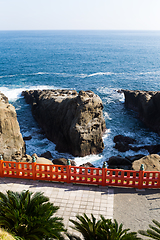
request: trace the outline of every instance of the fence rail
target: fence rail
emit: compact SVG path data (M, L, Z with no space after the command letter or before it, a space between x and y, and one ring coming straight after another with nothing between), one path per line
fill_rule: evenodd
M7 177L28 179L37 180L46 180L51 181L72 183L93 184L105 186L112 186L129 187L142 189L143 188L160 188L160 171L145 171L141 170L137 171L131 170L109 169L105 168L97 168L87 167L89 168L66 165L57 165L39 164L35 162L31 163L27 163L7 161L0 160L0 177Z

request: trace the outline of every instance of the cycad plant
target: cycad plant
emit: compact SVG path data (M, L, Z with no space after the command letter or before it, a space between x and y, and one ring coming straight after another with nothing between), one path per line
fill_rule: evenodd
M83 216L78 215L76 216L79 221L71 220L70 221L75 225L72 228L76 230L82 234L84 239L86 240L90 240L97 239L97 233L101 223L101 220L96 221L96 219L93 215L92 213L91 215L91 219L86 216L88 215L84 214Z
M40 192L32 193L27 190L20 193L11 191L7 191L6 195L0 192L0 226L13 234L21 239L30 240L34 240L63 239L61 233L65 231L64 226L62 222L62 218L54 217L53 215L58 209L58 207L49 202L49 198L45 196Z
M156 221L157 220L152 220L152 222L157 226L151 226L153 225L149 224L150 229L147 229L147 231L141 230L140 230L137 232L144 236L149 237L153 239L155 239L160 240L160 222Z
M118 225L118 223L114 218L114 222L113 223L111 219L105 219L101 214L101 224L100 228L98 232L98 239L105 240L129 240L142 239L137 237L137 233L135 232L127 232L131 229L123 229L123 224Z
M73 220L69 220L75 225L72 228L76 230L82 234L84 240L129 240L142 239L137 237L137 233L135 232L127 232L131 229L123 229L123 225L121 223L119 227L118 224L116 220L115 219L113 223L111 219L105 219L101 214L101 219L97 221L96 222L96 218L91 213L91 219L86 216L88 215L85 214L82 216L77 215L77 217L78 221ZM75 237L73 239L71 235L69 237L70 240L78 239L80 239Z

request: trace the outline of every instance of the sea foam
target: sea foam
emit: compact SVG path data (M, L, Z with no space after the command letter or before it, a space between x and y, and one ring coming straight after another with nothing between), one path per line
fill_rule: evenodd
M38 86L32 86L21 88L14 88L0 87L0 92L2 92L9 100L9 101L13 102L22 97L21 95L22 91L31 90L38 90L53 89L58 89L54 87L56 86L40 85Z

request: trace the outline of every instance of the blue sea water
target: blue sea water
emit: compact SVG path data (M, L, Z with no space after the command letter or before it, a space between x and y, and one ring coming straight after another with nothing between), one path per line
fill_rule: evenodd
M15 106L22 134L24 136L32 135L32 139L26 142L26 146L27 154L31 155L35 152L39 155L48 150L52 153L53 158L64 157L75 159L78 165L84 162L89 161L97 166L101 166L103 162L111 156L120 154L114 147L113 137L118 134L130 136L138 140L140 145L147 144L155 144L159 142L160 138L157 133L154 133L144 126L137 118L134 112L125 108L123 94L117 93L117 89L144 90L149 90L160 91L160 32L156 31L54 31L0 31L0 91L6 95L11 103ZM68 154L58 153L55 149L55 145L45 138L38 125L32 117L30 106L26 104L21 95L22 90L37 89L59 89L91 90L100 96L103 102L104 108L104 115L106 122L107 130L104 136L105 149L102 154L89 156L82 158L75 158ZM129 151L120 155L134 155L134 152Z

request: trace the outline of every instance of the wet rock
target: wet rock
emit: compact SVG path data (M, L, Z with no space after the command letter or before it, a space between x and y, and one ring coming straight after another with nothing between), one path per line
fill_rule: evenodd
M52 163L55 165L67 165L67 159L63 158L60 158L52 160ZM71 160L70 159L71 165L72 166L76 166L76 165L75 161Z
M115 148L120 152L125 152L129 150L131 150L137 152L141 150L146 150L151 154L156 154L160 153L160 144L152 145L148 145L136 146L130 145L133 144L137 143L137 141L135 139L121 135L117 135L116 137L115 135L113 142L114 140L115 144L114 148Z
M136 154L138 155L130 156L126 156L125 158L129 160L131 161L129 162L134 162L134 161L139 159L145 156L144 154Z
M121 135L116 135L118 136L115 136L113 140L115 143L114 149L115 147L118 151L122 152L125 152L129 150L130 148L130 144L136 143L136 140L130 137L125 136Z
M23 137L23 140L26 141L33 139L32 138L32 136L30 135L28 136Z
M113 156L111 157L110 157L107 163L108 163L108 167L116 165L116 166L121 165L132 165L132 162L128 159L124 157L118 156Z
M123 157L119 155L118 156L114 156L110 157L107 163L108 164L108 168L114 168L112 169L116 168L123 169L127 170L132 169L132 164L134 161L139 159L145 156L146 155L140 154L136 154L138 155L130 156Z
M160 144L156 144L158 145L147 145L136 147L138 146L131 146L128 148L136 152L140 150L146 149L144 150L146 150L151 154L156 154L160 153Z
M113 140L115 143L118 142L123 142L125 144L131 144L136 143L136 140L130 137L121 135L116 135L118 136L115 136Z
M50 159L53 159L53 157L50 151L48 151L44 153L39 156L42 157L52 160Z
M81 167L85 167L86 168L91 167L95 168L95 166L89 162L85 163L79 166Z
M34 90L30 91L26 91L21 94L25 97L26 102L32 105L32 111L35 118L44 131L48 139L56 144L56 149L60 152L68 152L75 156L85 156L91 154L95 154L99 153L103 151L104 146L102 138L102 134L106 128L102 110L103 108L102 102L99 96L90 91L81 91L78 93L74 90Z

